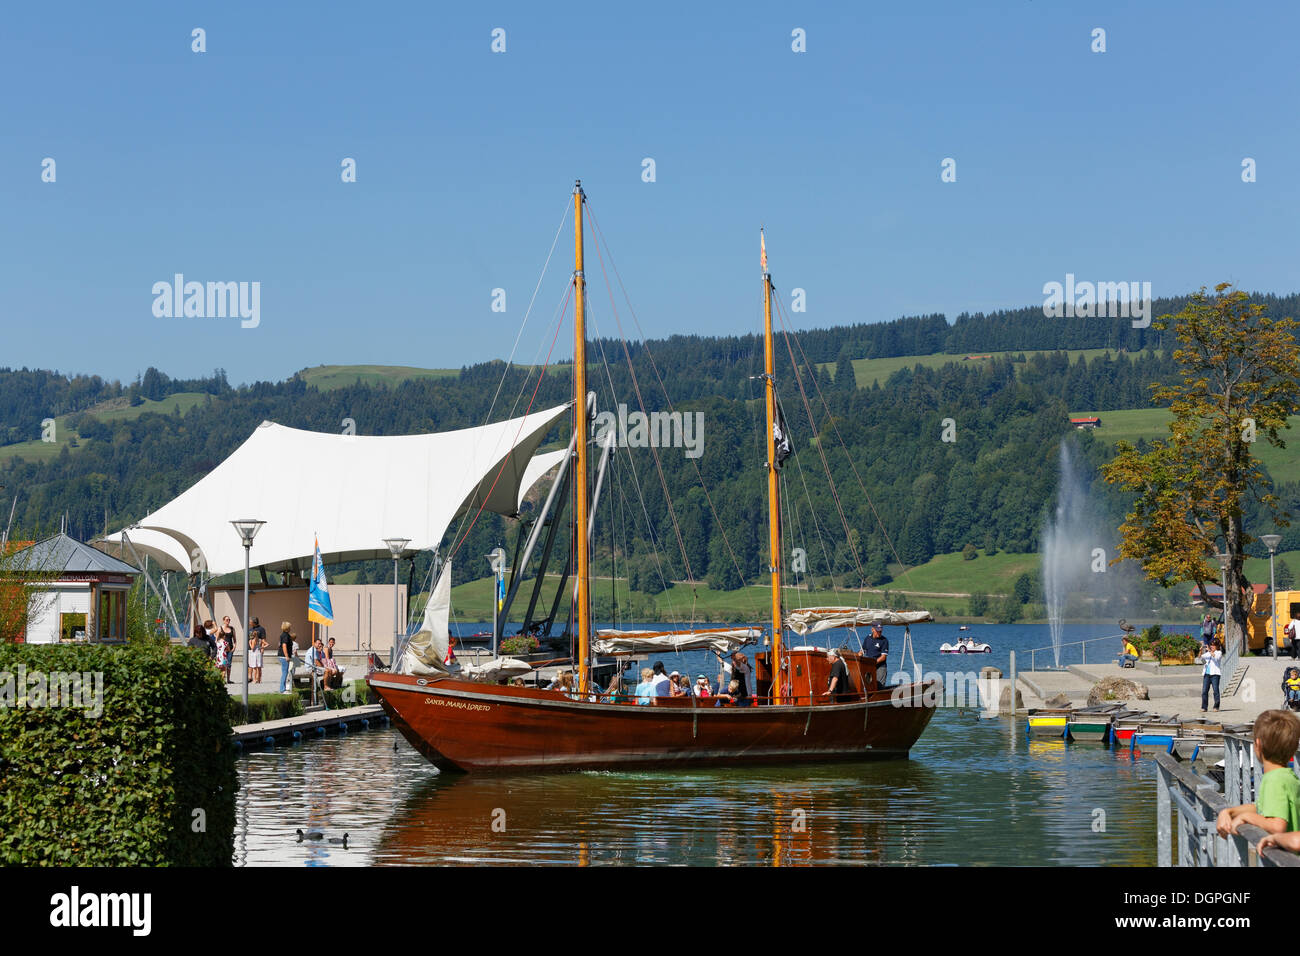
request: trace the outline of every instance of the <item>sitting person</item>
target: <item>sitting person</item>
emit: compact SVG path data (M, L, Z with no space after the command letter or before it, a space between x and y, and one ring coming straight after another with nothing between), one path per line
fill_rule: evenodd
M1242 824L1256 825L1270 834L1282 834L1300 830L1300 780L1288 766L1300 743L1300 718L1289 711L1271 710L1260 714L1254 722L1254 752L1264 771L1259 783L1257 801L1253 803L1226 808L1217 816L1216 829L1220 836L1234 835Z
M1136 648L1127 636L1123 638L1123 647L1121 653L1117 660L1118 665L1122 668L1133 667L1139 658Z
M342 687L342 672L334 656L335 638L330 637L322 661L325 672L324 677L324 685L326 689Z
M652 668L643 668L640 673L641 679L636 686L635 693L638 705L650 705L652 700L656 695L655 682L656 676Z
M741 686L738 680L734 679L728 684L726 692L721 692L714 697L717 702L716 706L734 706L740 698Z
M691 689L689 683L679 672L675 671L670 674L671 687L670 685L670 696L675 697L691 697Z
M712 696L711 686L706 675L700 673L697 677L695 686L693 690L694 696L702 698L707 698Z
M1288 704L1295 704L1300 703L1300 668L1294 667L1289 667L1286 672L1283 679L1283 688L1286 700Z

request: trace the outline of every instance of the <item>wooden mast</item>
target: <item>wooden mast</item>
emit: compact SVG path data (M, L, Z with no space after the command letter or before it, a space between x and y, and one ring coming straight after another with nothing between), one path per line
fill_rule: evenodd
M775 427L777 418L774 376L774 356L771 299L772 289L763 236L760 230L761 265L763 284L765 327L765 386L767 433L767 453L769 524L769 570L771 578L772 648L773 700L779 702L782 698L782 649L781 548Z
M588 525L587 476L587 439L588 407L586 389L584 245L583 234L583 195L580 180L575 182L574 193L575 249L574 285L575 293L574 413L576 459L573 484L575 500L574 519L574 533L576 537L576 609L578 676L578 694L585 696L588 692L589 677L588 662L590 650Z

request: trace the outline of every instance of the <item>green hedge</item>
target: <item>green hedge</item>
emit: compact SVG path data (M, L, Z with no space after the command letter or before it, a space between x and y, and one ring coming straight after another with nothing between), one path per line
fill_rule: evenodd
M102 714L72 706L18 708L12 700L0 703L0 865L163 866L231 866L237 786L226 690L216 670L196 650L135 642L121 647L0 644L0 695L10 675L17 690L19 666L25 666L29 680L35 672L97 672L102 675Z

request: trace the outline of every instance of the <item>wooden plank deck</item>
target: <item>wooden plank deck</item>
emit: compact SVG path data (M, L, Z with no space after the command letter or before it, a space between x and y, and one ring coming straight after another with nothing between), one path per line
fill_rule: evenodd
M232 738L237 744L255 746L265 744L268 737L275 743L295 739L295 733L302 739L323 735L331 731L338 732L341 725L345 733L350 725L357 725L365 721L371 725L387 723L387 717L378 703L341 709L316 711L298 716L239 726L232 728Z

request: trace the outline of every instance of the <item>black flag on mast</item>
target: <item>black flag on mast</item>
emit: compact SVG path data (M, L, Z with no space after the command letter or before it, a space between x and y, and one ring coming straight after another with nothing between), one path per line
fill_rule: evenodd
M792 444L789 435L779 404L776 405L775 412L775 419L773 425L773 436L775 448L775 466L779 470L785 461L793 452Z

